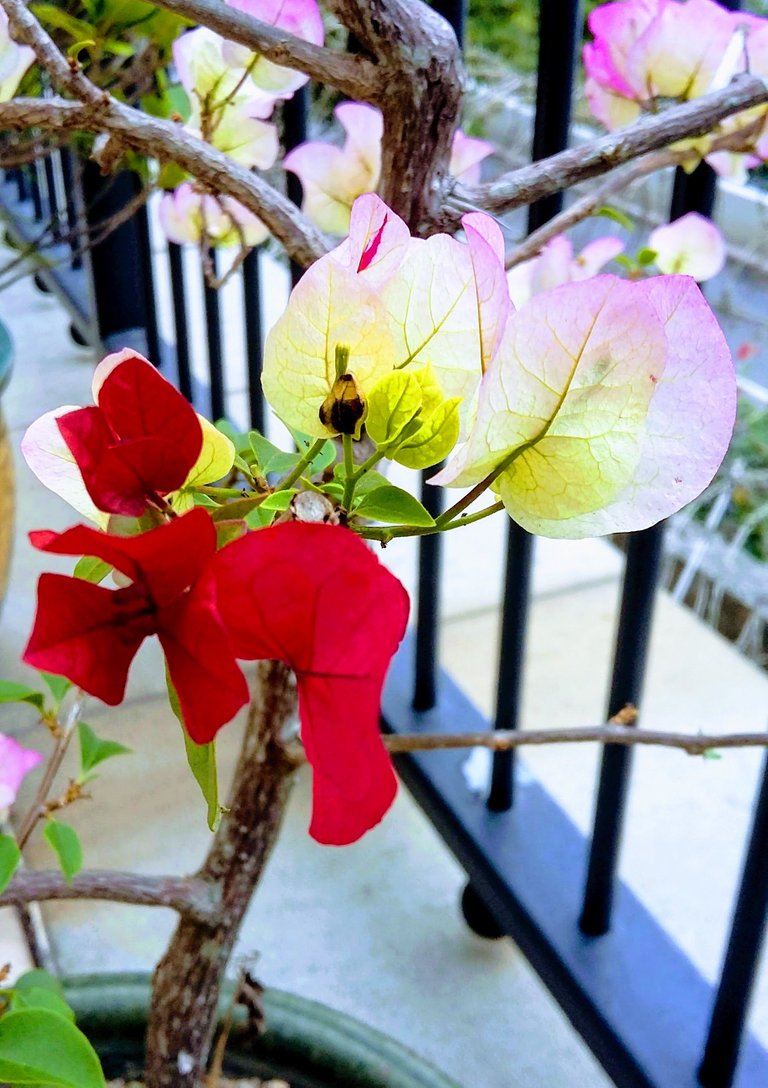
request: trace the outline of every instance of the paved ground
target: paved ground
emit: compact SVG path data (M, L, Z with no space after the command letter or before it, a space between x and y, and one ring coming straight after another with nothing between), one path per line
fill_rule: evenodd
M282 839L245 925L238 954L258 957L258 972L265 981L326 1001L390 1032L454 1075L467 1088L607 1088L608 1082L510 941L487 944L468 933L455 909L463 875L404 791L388 818L361 843L342 852L318 847L306 835L309 796L306 776L297 783ZM696 761L675 752L644 751L637 760L622 873L707 977L716 973L759 764L756 752L733 753L717 762ZM94 788L94 805L72 811L72 821L82 830L88 866L114 865L152 871L189 870L200 859L207 837L201 806L184 764L177 727L164 705L158 657L148 649L136 664L125 705L113 711L94 705L87 714L95 729L133 746L136 755L111 764ZM538 554L525 703L525 725L556 725L597 722L603 713L621 561L607 544L593 541L574 544L543 543ZM685 612L662 597L653 642L645 714L647 725L705 731L765 728L768 679ZM442 661L482 708L489 709L495 658L503 523L486 522L452 535L448 548ZM16 442L35 415L60 403L86 403L92 359L71 344L58 306L23 281L0 297L0 313L12 328L17 344L17 370L4 406ZM160 952L173 920L161 912L112 906L57 905L46 910L56 955L63 971L149 967ZM42 489L19 465L18 543L0 637L0 668L5 677L26 675L16 662L34 609L34 577L43 564L22 538L29 527L61 527L74 521L69 509ZM591 749L550 749L533 753L527 763L581 827L589 825L596 752ZM761 972L753 1025L768 1044L768 972ZM23 964L8 914L0 915L0 958ZM2 714L1 723L33 744L30 716L23 710ZM386 552L407 583L412 577L412 554L391 548ZM222 744L223 774L230 769L237 729L233 725ZM38 842L30 852L31 864L50 863Z

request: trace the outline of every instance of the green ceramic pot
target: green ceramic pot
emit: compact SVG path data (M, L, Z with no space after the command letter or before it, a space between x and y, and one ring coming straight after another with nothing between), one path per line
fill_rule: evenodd
M231 1077L282 1078L293 1088L458 1088L455 1082L391 1039L345 1015L317 1003L276 990L267 990L263 997L267 1031L259 1036L249 1036L241 1023L235 1022L224 1070ZM107 1077L140 1076L151 983L148 975L92 975L73 978L65 982L66 997L75 1012L78 1024L100 1054ZM231 992L222 998L222 1007L226 1008Z
M0 403L0 605L4 597L10 565L14 527L15 503L15 491L12 453L6 425ZM7 328L0 321L0 398L8 383L12 367L12 343Z

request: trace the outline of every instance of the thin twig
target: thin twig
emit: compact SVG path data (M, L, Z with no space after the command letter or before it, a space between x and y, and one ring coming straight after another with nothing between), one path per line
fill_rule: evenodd
M520 244L507 252L505 266L509 269L536 256L550 240L594 214L607 204L612 197L621 192L633 182L652 173L670 166L678 165L682 156L668 149L648 154L612 174L603 183L527 236Z
M24 848L39 820L45 818L48 810L49 796L52 785L63 761L79 720L85 694L75 688L65 694L65 701L56 724L54 749L49 759L32 803L20 826L17 836L17 842L20 849Z
M60 872L28 870L17 873L0 898L0 906L13 905L52 900L88 899L119 902L128 904L169 908L205 924L215 924L220 910L217 891L212 883L197 877L156 876L116 871L84 871L78 874L69 883Z

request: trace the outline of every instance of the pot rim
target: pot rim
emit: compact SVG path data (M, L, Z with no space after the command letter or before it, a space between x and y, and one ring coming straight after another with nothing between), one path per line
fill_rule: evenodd
M339 1088L355 1085L365 1088L461 1088L458 1084L399 1042L347 1015L318 1002L268 987L262 997L267 1028L258 1038L258 1049L237 1048L237 1027L243 1033L246 1028L245 1016L235 1016L231 1050L235 1057L249 1055L275 1061L298 1062L297 1072L306 1071L309 1076L331 1075L333 1079L327 1082ZM110 974L70 976L63 980L65 996L75 1013L78 1025L95 1046L122 1031L128 1040L142 1040L146 1024L151 988L151 975L142 973ZM233 986L228 982L223 989L220 1005L220 1016L231 1007Z

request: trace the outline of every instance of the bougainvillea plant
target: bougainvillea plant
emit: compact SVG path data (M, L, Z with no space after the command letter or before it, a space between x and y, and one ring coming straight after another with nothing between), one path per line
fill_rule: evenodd
M34 797L0 841L0 905L65 893L139 902L131 881L85 871L78 837L59 814L107 758L126 753L78 720L87 697L120 704L143 640L156 637L163 653L170 705L183 728L187 759L205 797L213 843L198 875L175 881L172 901L162 879L143 878L141 897L177 909L180 924L155 973L145 1072L147 1088L200 1088L211 1052L221 984L242 920L278 830L291 776L302 760L311 765L313 798L309 834L328 846L349 845L386 817L398 786L378 718L382 686L408 623L408 595L376 553L395 538L455 531L489 516L509 516L531 531L559 538L641 530L676 512L708 485L727 449L737 404L734 370L726 342L694 278L715 274L723 252L710 224L689 217L656 232L621 277L598 272L621 254L622 242L600 239L577 256L556 228L520 261L494 215L580 180L649 152L689 167L704 154L756 154L767 91L761 79L742 78L720 95L705 95L740 71L745 36L758 56L763 23L733 24L707 0L620 0L597 9L586 59L592 97L612 126L616 108L660 114L625 136L611 155L588 144L567 166L551 162L483 184L478 171L490 148L458 130L463 77L457 42L440 16L414 0L330 0L327 6L355 40L354 52L327 47L315 0L236 0L215 7L200 0L166 0L142 7L148 18L121 22L119 5L85 3L84 19L54 24L45 4L37 17L19 0L1 0L0 86L9 100L21 78L47 94L0 102L0 120L33 145L40 132L73 130L106 170L124 161L164 190L159 218L173 241L250 247L271 233L306 270L265 340L263 376L265 399L294 439L290 449L199 416L152 364L129 348L108 356L94 369L93 405L56 407L31 424L21 446L30 469L90 524L32 532L31 544L45 554L76 559L72 574L43 573L24 661L43 675L47 693L15 684L0 686L0 700L32 703L54 737L54 748ZM0 989L0 1081L93 1088L101 1084L98 1062L62 1008L60 994L37 976ZM256 171L273 166L280 149L272 112L311 76L349 97L336 111L347 137L342 147L311 140L283 162L305 182L306 216ZM245 737L227 806L220 805L215 774L215 739L248 703ZM0 735L0 811L9 807L41 756ZM18 867L23 846L40 826L63 871L35 893ZM456 490L439 517L386 477L390 462L426 473L433 484ZM74 735L80 742L82 770L59 799L49 796L56 770ZM668 29L693 16L712 32L690 57L694 35ZM140 79L121 43L162 59ZM660 59L676 48L682 83L666 84ZM46 1018L57 1069L38 1061ZM671 101L704 95L700 111ZM345 239L328 240L309 217Z

